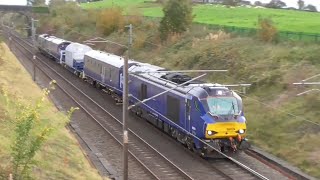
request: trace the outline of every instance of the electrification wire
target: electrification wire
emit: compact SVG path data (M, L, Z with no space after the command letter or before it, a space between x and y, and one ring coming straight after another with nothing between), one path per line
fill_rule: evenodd
M242 95L243 96L249 99L251 99L259 103L271 108L280 112L283 113L287 114L298 119L300 119L313 124L319 126L320 126L320 123L312 121L308 119L304 118L303 117L292 114L292 113L280 110L268 104L258 100L245 95L241 92L236 90L234 91L241 93ZM160 47L164 47L169 48L171 47L167 47L165 46L159 45L152 43L146 41L146 43L147 43ZM320 75L315 75L317 76L313 76L312 78L319 76ZM225 76L230 77L230 76L225 75ZM296 67L292 67L290 68L294 68ZM310 79L309 77L308 79Z
M252 100L261 104L265 106L273 109L282 113L289 115L298 119L300 119L304 121L308 122L314 125L320 126L320 123L316 122L310 120L297 115L291 113L286 111L280 110L278 108L274 107L271 105L256 99L248 96L244 95L245 94L239 91L235 90L237 92L241 94L242 96Z
M251 99L263 105L271 108L282 113L284 113L301 120L311 123L315 125L320 126L320 123L312 121L308 119L304 118L300 116L295 115L289 112L283 111L276 108L268 104L256 99L252 98L248 96L244 95L245 94L239 91L235 90L233 90L241 94L245 97L249 99ZM154 46L160 47L162 48L164 47L168 49L172 49L174 48L163 45L156 44L148 41L144 41L145 43L150 44ZM82 33L76 31L71 28L65 28L67 29L78 34L83 36L92 38L92 36L86 35L85 35ZM115 43L119 44L121 43L114 42ZM110 42L112 42L114 41L110 40ZM227 77L231 77L226 75L225 75ZM135 35L134 38L136 37ZM295 67L290 67L293 68ZM106 39L105 37L104 39Z

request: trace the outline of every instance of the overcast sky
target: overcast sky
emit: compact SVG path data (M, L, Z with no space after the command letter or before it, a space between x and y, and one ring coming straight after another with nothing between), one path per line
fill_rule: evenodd
M0 4L13 5L26 5L26 0L0 0ZM305 2L305 4L311 4L317 6L317 9L320 10L320 1L318 0L304 0ZM297 0L281 0L284 1L286 3L288 7L297 7ZM271 1L269 0L258 0L264 3L269 2ZM251 2L255 2L257 0L250 0Z

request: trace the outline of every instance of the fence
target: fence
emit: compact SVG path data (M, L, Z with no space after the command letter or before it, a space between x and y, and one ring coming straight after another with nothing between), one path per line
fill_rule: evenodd
M215 30L221 30L225 31L229 33L233 33L242 36L248 36L253 37L251 36L256 36L258 30L254 28L248 28L232 26L218 25L211 24L197 23L193 23L196 25L204 26L210 29ZM301 32L279 31L278 34L279 40L299 41L312 42L320 42L320 34L307 33Z

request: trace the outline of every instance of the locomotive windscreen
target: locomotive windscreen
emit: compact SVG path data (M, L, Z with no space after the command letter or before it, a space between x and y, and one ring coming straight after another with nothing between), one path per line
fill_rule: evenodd
M226 115L237 114L239 113L238 102L237 104L237 99L233 97L208 97L207 99L207 103L209 108L209 112L214 115Z

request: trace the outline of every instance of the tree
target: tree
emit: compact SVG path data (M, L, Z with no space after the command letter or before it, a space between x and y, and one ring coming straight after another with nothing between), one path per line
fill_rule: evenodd
M222 4L231 6L235 6L242 1L240 0L223 0Z
M46 5L45 2L45 0L33 0L32 5L35 6L42 6Z
M27 0L27 5L29 5L27 6L32 5L32 0Z
M285 7L286 5L286 3L285 3L280 0L271 0L266 6L266 7L271 8L279 9Z
M298 3L299 10L303 10L305 5L303 0L298 0L297 5Z
M278 32L276 27L273 22L272 19L268 18L263 18L259 17L258 22L258 29L257 33L258 37L261 41L268 42L273 42L277 41L278 36Z
M256 6L263 6L262 2L258 1L255 1L254 4Z
M192 14L192 8L191 1L187 0L169 0L166 4L164 8L163 7L164 16L161 20L159 28L160 34L160 38L163 40L167 39L168 35L172 33L177 33L179 34L186 31L190 26L192 22L194 16Z
M109 8L111 9L106 9L100 12L98 16L97 15L96 26L97 30L104 35L107 36L116 31L123 28L125 25L125 20L122 14L122 9L118 8Z
M66 2L65 0L50 0L49 6L51 7L55 7L64 5Z
M313 5L310 4L303 9L313 12L317 12L317 8Z
M239 4L242 5L251 5L251 2L249 1L242 0L238 2L238 6Z

